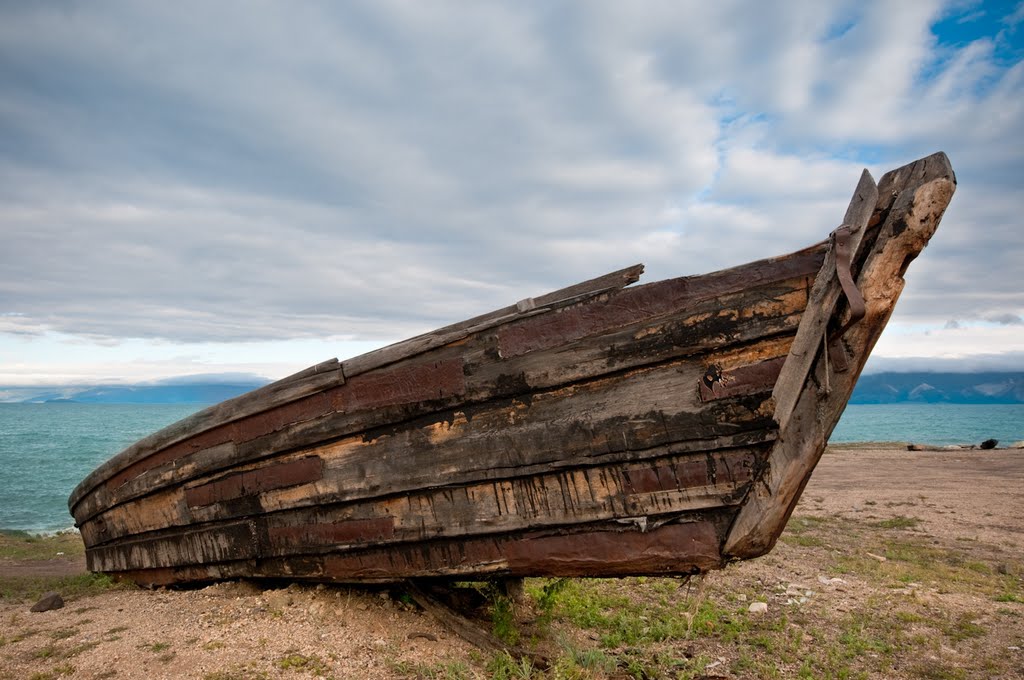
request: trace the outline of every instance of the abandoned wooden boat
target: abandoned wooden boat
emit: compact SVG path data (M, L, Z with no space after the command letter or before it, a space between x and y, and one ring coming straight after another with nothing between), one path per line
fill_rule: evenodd
M88 568L151 584L261 577L353 582L385 582L413 578L693 574L770 551L811 474L902 289L904 271L930 239L956 187L947 156L939 153L888 173L877 184L865 170L842 223L827 240L795 253L713 273L633 286L643 268L632 267L342 362L330 361L191 416L128 447L89 475L73 492L68 502L87 548Z

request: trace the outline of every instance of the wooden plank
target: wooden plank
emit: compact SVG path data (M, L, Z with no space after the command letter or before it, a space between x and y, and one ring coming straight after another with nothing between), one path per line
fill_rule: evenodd
M270 490L284 488L314 482L321 479L323 474L323 461L315 456L308 456L285 462L276 462L256 469L234 473L211 482L185 489L185 501L191 509L235 500L242 497L258 495Z
M701 401L707 402L719 399L755 394L773 389L786 359L781 356L724 370L719 364L712 364L707 367L699 382L699 390Z
M720 567L725 563L719 550L722 527L733 515L710 513L697 521L668 524L644 531L633 525L601 524L568 532L556 530L531 531L513 535L424 542L400 547L374 548L343 554L298 556L255 560L244 554L218 562L196 563L190 566L143 569L129 567L119 570L123 576L144 584L164 585L176 582L233 578L286 578L348 582L398 582L409 578L513 576L588 576L599 566L607 576L654 575L688 575ZM92 569L91 556L87 552L87 561Z
M522 320L501 329L498 338L498 351L502 358L516 357L534 351L566 345L579 339L682 310L695 303L725 295L739 293L766 283L807 275L815 271L819 261L817 249L813 247L784 257L772 258L707 275L666 280L619 291L609 304L576 306L557 313Z
M482 315L367 353L344 362L345 374L350 377L390 364L450 343L466 337L470 334L509 322L522 315L531 315L538 309L545 310L579 302L587 298L624 287L638 280L643 272L643 264L639 264L543 295L534 299L531 304L521 308L519 303Z
M622 501L596 507L595 512L618 512L633 515L663 511L663 502L692 504L680 508L704 507L723 503L723 497L738 498L751 466L728 457L720 461L715 454L708 460L709 452L726 451L731 456L742 456L744 452L764 452L772 439L769 432L754 431L710 439L678 442L648 450L606 454L560 464L543 463L514 470L520 477L508 477L508 470L485 475L476 488L440 485L419 493L380 499L370 496L360 500L372 505L353 506L339 514L333 510L322 521L371 517L367 508L377 504L388 508L389 516L398 516L415 528L423 528L416 518L428 511L432 527L442 515L450 518L442 521L456 523L461 506L456 505L461 498L486 499L487 489L513 486L507 497L514 500L520 514L529 515L527 508L557 507L562 488L585 488L586 480L561 478L560 471L571 466L593 465L589 474L609 475L596 469L601 466L637 465L620 487L642 478L642 467L651 465L663 469L652 461L691 454L690 463L672 469L674 477L692 487L679 494L673 492L635 500L629 490L622 492ZM318 508L332 508L326 494L333 494L333 486L325 486L322 482L309 487L296 487L294 493L267 492L259 497L249 497L207 508L188 508L182 488L176 487L114 507L83 523L79 529L87 546L103 545L136 534L156 532L166 527L185 526L198 522L220 521L272 511L278 513L293 511L308 512L300 522L321 521ZM707 487L695 482L692 465L709 461L715 462L721 474ZM548 475L546 482L552 484L540 491L531 490L539 475ZM580 521L574 514L565 514L557 521ZM414 510L401 504L399 497L416 504ZM454 509L441 512L437 509L450 506ZM613 482L604 479L602 487ZM668 478L667 470L658 473Z
M835 249L831 247L811 290L810 298L788 358L774 389L776 404L776 419L780 428L784 428L796 403L813 362L818 352L842 290L836 271ZM878 190L870 173L865 168L843 219L843 224L853 228L850 245L851 251L855 256L878 199Z
M819 354L814 366L814 378L801 385L795 406L772 451L764 479L756 483L728 535L723 552L733 558L751 558L769 551L782 531L847 402L869 354L885 326L903 287L906 267L923 249L934 232L955 190L955 177L946 155L940 152L887 174L880 183L887 191L880 201L887 202L895 195L877 237L871 244L857 281L866 301L866 314L863 320L849 329L842 341L853 358L850 370L837 374L831 373L824 356Z

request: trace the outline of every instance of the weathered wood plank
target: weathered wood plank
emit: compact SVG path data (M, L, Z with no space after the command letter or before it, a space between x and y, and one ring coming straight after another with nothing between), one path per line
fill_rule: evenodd
M134 534L155 531L167 527L185 526L193 522L232 519L271 511L280 513L322 505L328 508L328 499L322 493L330 490L316 484L312 489L303 487L287 497L272 491L229 505L224 504L208 510L189 508L182 489L178 487L166 487L161 491L113 507L82 524L80 530L87 545L98 546ZM614 451L577 461L561 461L525 466L515 471L522 478L556 472L569 468L584 466L596 467L621 463L649 461L674 455L698 454L702 457L714 451L763 451L774 438L774 432L754 430L737 434L709 439L675 442L669 445L624 453ZM483 476L487 485L503 483L510 478L508 471L499 471ZM450 487L438 486L424 493L445 493ZM378 502L373 496L353 501Z
M298 424L335 413L364 412L390 405L420 404L424 411L435 410L437 400L453 400L465 391L461 358L413 363L361 376L270 410L240 418L176 443L128 465L110 477L107 483L98 487L88 496L80 498L72 510L79 524L91 517L100 509L149 492L173 479L181 483L200 471L227 467L240 463L237 443L262 439L279 432L286 432ZM264 448L261 457L268 457L285 448L296 448L294 441L277 448ZM351 427L333 434L341 436L359 427ZM358 418L349 421L359 423Z
M881 200L885 203L895 196L877 237L872 244L857 279L866 303L866 316L848 330L842 341L853 359L851 370L833 375L823 355L819 353L814 366L814 378L802 386L794 408L771 453L764 479L755 484L727 537L723 552L734 558L754 557L770 550L784 527L846 404L867 358L890 316L904 285L903 275L907 266L923 249L934 232L955 190L955 177L944 153L939 153L887 174L879 184L887 189Z
M678 455L629 463L615 462L598 466L404 494L343 505L305 504L276 508L266 521L268 541L265 556L330 549L370 542L378 544L487 533L624 518L645 522L648 517L738 504L768 449L768 443L753 447ZM165 527L183 527L178 531L191 531L193 524L207 528L212 524L264 513L265 500L237 496L212 504L193 505L189 497L193 489L185 489L185 504L180 501L181 490L170 490L156 502L143 501L114 508L100 518L109 527L109 540L151 533L153 540L173 543L177 533L162 531ZM172 506L180 508L179 517L170 522L156 510ZM83 528L91 540L95 527L89 522ZM296 491L317 494L314 485ZM260 496L273 489L255 490L249 496ZM107 542L103 547L116 550L116 545Z
M776 357L736 367L730 369L725 369L717 363L708 366L699 382L700 399L705 402L732 397L749 395L772 390L786 360L785 357Z
M638 280L643 272L643 265L639 264L624 269L534 298L529 306L519 303L430 332L345 361L344 368L346 375L350 377L408 358L464 338L470 334L512 321L522 315L532 315L538 312L581 301L587 298L624 287Z
M503 327L498 333L498 353L503 358L515 357L533 351L565 345L579 339L685 309L694 303L733 293L738 293L763 284L811 274L818 263L817 249L813 247L781 258L773 258L706 275L671 279L619 291L607 305L581 305L555 313L523 320Z
M307 555L256 560L248 548L235 557L218 561L192 562L190 566L141 569L131 566L117 571L139 583L165 584L187 581L245 577L254 578L290 577L324 581L396 582L410 578L499 575L520 576L586 576L599 564L608 576L651 575L683 575L697 573L721 566L723 562L719 549L721 526L732 517L728 515L710 513L691 522L668 524L646 531L630 525L616 524L575 527L573 531L547 530L455 540L439 540L396 547L374 548L341 554ZM92 553L87 553L88 567L93 570Z
M801 322L788 359L780 374L774 389L776 404L776 420L781 428L785 427L822 342L842 290L836 269L836 254L834 246L829 251L811 290L806 312ZM864 170L844 217L843 224L852 227L850 248L854 258L878 199L878 188L869 172Z
M277 462L255 469L234 473L204 484L185 489L185 500L189 507L195 508L222 503L249 496L254 496L270 490L310 483L320 480L323 474L323 461L315 456L308 456L284 462Z

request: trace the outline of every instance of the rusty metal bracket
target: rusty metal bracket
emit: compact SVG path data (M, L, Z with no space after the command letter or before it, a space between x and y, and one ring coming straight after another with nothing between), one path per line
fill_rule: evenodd
M851 242L854 228L844 223L832 233L835 251L836 270L843 292L847 299L849 307L850 317L835 336L840 337L854 324L863 318L866 311L865 302L852 277L852 255Z

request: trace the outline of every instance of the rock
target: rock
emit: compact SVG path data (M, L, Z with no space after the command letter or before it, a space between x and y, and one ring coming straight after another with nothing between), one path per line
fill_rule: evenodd
M880 562L886 562L888 558L869 552L864 553L869 557L870 557Z
M906 447L908 451L922 451L926 450L926 446L919 444L910 444Z
M752 602L748 608L748 612L752 614L765 614L768 610L768 604L765 602Z
M984 450L988 450L993 449L997 446L999 440L993 439L987 439L980 444L980 448Z
M30 611L36 613L59 609L64 607L64 602L59 593L50 591L44 594L39 601L32 606Z
M427 640L431 642L437 642L438 640L437 636L432 633L419 631L414 631L407 634L407 639L411 640L415 639L420 638Z
M746 602L748 598L746 594L745 593L741 593L736 596L738 601L742 602Z
M829 578L823 575L818 575L818 582L825 585L841 585L846 584L846 581L841 578L837 577Z

